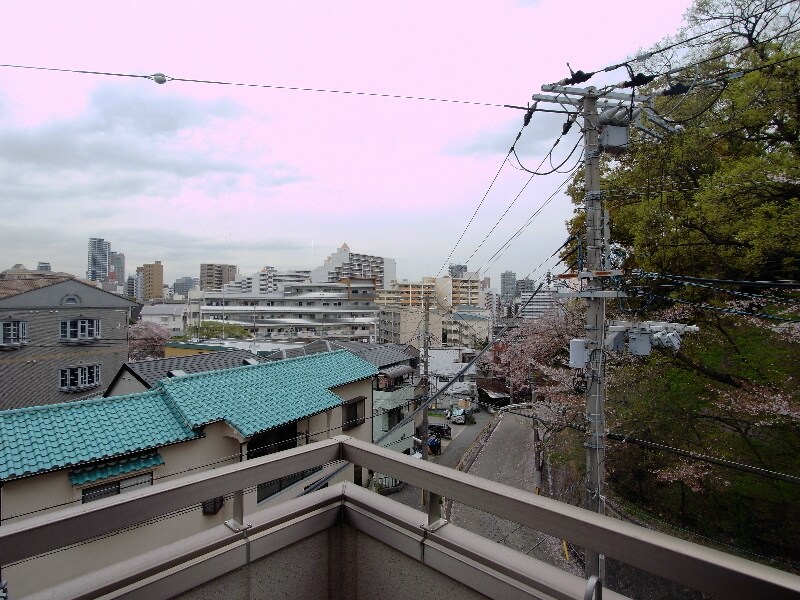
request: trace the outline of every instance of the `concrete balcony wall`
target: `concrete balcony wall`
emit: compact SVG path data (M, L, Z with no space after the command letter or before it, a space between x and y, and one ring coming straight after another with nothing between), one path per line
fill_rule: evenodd
M366 534L346 525L339 525L314 535L241 568L175 597L175 600L245 600L291 598L301 598L305 600L368 599L380 598L385 600L419 598L427 600L481 600L487 597Z
M203 500L223 494L237 495L264 480L266 472L275 478L341 460L400 479L430 492L431 500L427 515L350 483L343 483L267 508L251 515L190 536L72 580L65 578L29 599L169 598L184 594L183 598L240 598L406 598L420 596L427 598L584 598L587 581L441 520L440 501L444 496L598 552L718 598L800 598L800 577L545 498L412 458L362 441L342 436L135 491L0 527L0 561L13 600L23 598L18 577L6 565L26 562L44 553L69 564L71 547L111 534L172 513L196 509ZM603 597L614 600L621 596L605 589Z

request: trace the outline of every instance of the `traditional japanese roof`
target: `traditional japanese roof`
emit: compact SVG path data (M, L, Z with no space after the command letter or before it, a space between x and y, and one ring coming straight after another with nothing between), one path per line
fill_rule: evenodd
M395 344L366 344L359 342L350 342L323 340L318 340L297 348L278 350L264 356L270 360L281 360L286 358L316 354L322 352L328 352L340 349L346 350L367 361L380 369L409 361L415 357L405 352Z
M181 414L156 390L126 396L56 404L4 411L0 411L0 480L6 480L129 454L195 438L198 434L191 429Z
M377 372L374 366L346 351L341 350L311 356L180 376L162 380L152 389L142 393L5 411L0 411L0 481L18 478L53 470L80 466L134 454L198 437L204 425L223 420L245 437L331 409L344 401L330 389L375 376Z
M266 362L265 359L245 350L232 349L193 355L131 362L126 363L117 374L109 387L109 391L125 371L129 372L144 385L151 389L159 380L169 377L169 372L182 371L188 374L238 367L244 365L248 361Z
M165 394L195 428L216 421L225 421L245 437L328 410L342 404L342 399L329 389L374 376L377 372L374 366L346 351L341 350L238 368L176 377L159 382Z

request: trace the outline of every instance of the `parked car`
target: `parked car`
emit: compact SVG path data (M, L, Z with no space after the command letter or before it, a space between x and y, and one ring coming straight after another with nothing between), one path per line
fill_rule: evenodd
M442 423L431 423L428 425L429 433L438 437L446 439L451 439L452 435L452 431L450 426L446 424Z
M467 420L467 413L465 409L458 407L453 407L450 412L450 421L455 424L466 424Z

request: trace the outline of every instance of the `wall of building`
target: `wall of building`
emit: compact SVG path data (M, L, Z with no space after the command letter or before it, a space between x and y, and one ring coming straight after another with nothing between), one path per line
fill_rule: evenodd
M86 396L100 394L111 381L128 357L127 325L128 309L95 308L83 306L69 307L55 304L53 309L28 309L0 308L0 320L8 318L26 322L28 343L16 349L0 352L0 410L72 401ZM77 392L64 392L60 390L60 369L68 367L90 366L97 364L100 368L100 385ZM101 338L78 344L60 341L60 321L80 318L101 319Z

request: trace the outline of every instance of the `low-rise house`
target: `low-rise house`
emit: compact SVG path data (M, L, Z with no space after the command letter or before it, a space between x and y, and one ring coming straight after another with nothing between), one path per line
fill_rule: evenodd
M405 417L415 397L415 383L416 367L418 360L418 351L411 346L402 346L394 344L366 344L355 342L342 342L330 340L319 340L295 348L278 350L264 357L269 360L281 360L291 357L311 355L338 350L346 350L375 366L377 371L374 389L373 430L374 439L384 446L389 447L399 452L411 453L415 428L413 423L408 423L401 427L396 427Z
M177 375L197 373L232 368L249 364L258 364L267 360L246 350L230 349L193 355L127 362L122 367L111 382L104 395L105 397L131 394L146 391L156 385L158 381Z
M188 308L187 304L156 304L152 305L145 305L142 309L140 315L140 321L153 323L165 328L174 336L183 335L187 328Z
M374 366L346 351L336 351L306 357L172 377L141 393L0 412L0 491L0 526L75 504L86 503L169 481L181 475L200 472L326 439L344 432L363 441L372 441L372 378L377 374ZM4 568L3 575L26 584L15 588L20 597L172 541L175 532L196 534L233 517L231 498L217 497L150 524L58 553ZM338 478L360 482L360 470L335 464L325 468L267 481L241 496L245 516L302 490L308 483L301 480L313 474L316 479L338 470Z
M128 325L130 312L135 303L67 276L49 273L0 280L0 410L65 402L102 393L104 386L128 359Z

